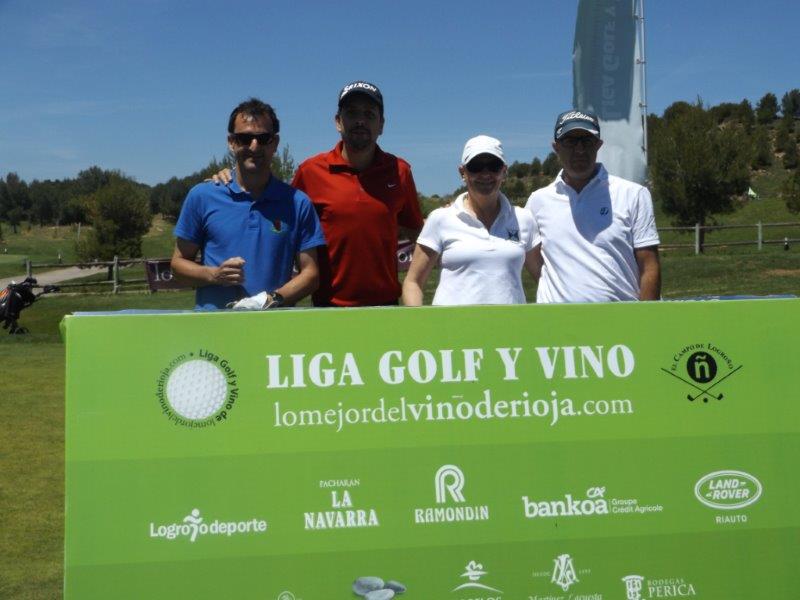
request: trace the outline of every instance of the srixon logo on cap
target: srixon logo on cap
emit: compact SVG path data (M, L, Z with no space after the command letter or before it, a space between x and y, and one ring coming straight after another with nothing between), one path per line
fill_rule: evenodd
M348 93L355 89L363 89L375 93L377 92L377 88L369 83L363 82L355 82L344 87L340 95L340 98L344 96Z

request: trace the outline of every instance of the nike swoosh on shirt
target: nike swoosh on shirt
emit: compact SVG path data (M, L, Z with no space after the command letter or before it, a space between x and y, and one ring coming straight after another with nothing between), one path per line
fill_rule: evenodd
M396 187L397 184L395 183L390 183L386 185L388 186L386 187L391 188Z

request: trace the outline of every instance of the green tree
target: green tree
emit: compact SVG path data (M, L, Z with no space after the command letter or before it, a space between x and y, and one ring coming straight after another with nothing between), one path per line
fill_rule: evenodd
M542 164L542 174L552 178L558 175L561 167L559 161L555 152L550 152Z
M784 168L789 169L797 169L798 165L798 146L796 138L794 136L790 136L784 152L783 163Z
M508 176L514 178L522 178L527 177L530 173L530 164L526 163L522 163L518 161L514 161L508 168Z
M797 169L792 176L788 177L783 185L781 194L782 198L786 204L788 210L794 213L800 213L800 169Z
M223 169L232 167L231 157L226 157L221 160L214 158L204 167L198 171L182 178L172 177L167 182L154 186L150 191L150 206L152 212L160 212L166 219L177 220L182 205L191 188L204 181Z
M793 119L781 118L776 129L775 138L775 150L778 152L786 152L791 136L793 128Z
M542 162L538 157L534 157L531 163L530 174L536 176L541 175L542 171Z
M281 150L274 155L271 164L271 173L277 178L288 183L293 179L296 168L295 162L290 152L288 145L284 145Z
M17 228L20 224L28 215L30 207L30 198L28 185L24 180L20 179L17 173L13 172L7 174L2 189L0 189L0 218L4 218L8 219L12 227L13 233L17 234Z
M777 97L772 93L766 93L760 100L756 109L756 113L757 121L761 124L768 124L773 122L777 118L778 106Z
M744 99L739 105L737 113L737 119L744 127L746 132L750 133L756 121L754 109L748 99Z
M88 215L93 227L85 239L78 243L76 248L79 256L84 260L100 259L109 260L115 256L124 257L140 257L142 253L141 248L142 238L149 230L152 220L147 191L134 181L121 177L112 177L110 182L85 198Z
M7 212L7 218L12 228L12 233L18 233L18 228L25 217L25 213L22 209L16 206Z
M704 225L712 223L715 215L732 212L734 208L734 197L745 192L749 185L750 148L742 128L717 126L711 114L698 104L664 111L665 116L654 130L655 135L651 138L650 172L656 197L667 214L672 216L676 225L685 226L697 224ZM701 230L701 249L704 238Z
M509 177L502 183L501 190L513 204L523 205L530 193L523 179L514 177Z
M781 101L781 109L784 117L800 117L800 89L795 88L784 94Z
M710 108L709 110L712 114L716 122L720 124L727 120L736 119L738 118L738 113L739 105L735 103L726 102Z
M751 163L752 168L757 169L767 168L772 164L773 158L773 154L768 131L765 126L757 126L754 130L751 138L752 142L753 156Z

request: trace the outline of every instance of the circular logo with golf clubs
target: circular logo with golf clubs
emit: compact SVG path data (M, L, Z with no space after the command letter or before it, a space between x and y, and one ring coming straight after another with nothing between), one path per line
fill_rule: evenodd
M715 378L717 371L717 364L713 357L707 351L694 352L687 360L686 365L686 370L690 378L696 382L702 384L706 384L710 382Z
M673 354L671 366L660 370L672 377L676 388L682 388L686 399L691 402L698 402L706 404L712 401L722 401L726 393L723 389L730 389L730 378L742 368L742 364L737 365L728 353L713 343L688 344Z

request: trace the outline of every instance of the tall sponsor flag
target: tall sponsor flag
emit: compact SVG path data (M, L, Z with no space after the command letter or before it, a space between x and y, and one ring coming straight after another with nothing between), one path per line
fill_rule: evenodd
M598 157L610 173L641 183L645 181L647 161L643 81L643 28L639 28L641 13L640 0L579 0L573 55L573 105L576 110L595 112L601 121L601 136L604 142Z

